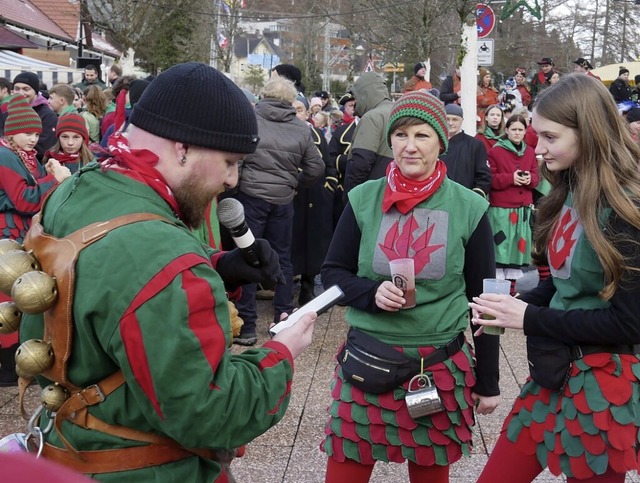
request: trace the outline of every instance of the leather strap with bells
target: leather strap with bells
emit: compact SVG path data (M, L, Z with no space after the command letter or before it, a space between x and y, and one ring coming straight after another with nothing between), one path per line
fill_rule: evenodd
M209 459L214 457L213 450L184 448L172 439L152 433L106 423L88 412L88 407L103 402L107 396L126 382L120 370L91 386L83 388L69 380L67 366L73 344L73 306L75 282L75 267L80 251L101 239L112 230L137 222L157 220L173 224L171 220L152 213L135 213L88 225L63 238L57 238L45 233L41 222L41 212L33 217L33 223L24 240L25 249L32 250L45 272L55 277L58 291L57 302L44 313L44 340L53 346L54 364L41 375L65 387L71 395L54 414L54 427L65 448L58 448L48 443L44 445L42 455L83 473L97 474L137 469L169 463L197 455ZM63 435L61 428L65 420L84 428L147 444L133 447L96 451L77 451ZM20 412L25 415L23 401L26 388L32 380L20 377Z

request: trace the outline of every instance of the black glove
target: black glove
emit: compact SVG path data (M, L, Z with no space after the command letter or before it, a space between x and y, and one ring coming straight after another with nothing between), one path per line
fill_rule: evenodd
M218 261L216 269L222 278L227 288L231 290L241 285L252 283L259 283L265 288L269 289L274 286L279 282L284 283L284 276L281 270L277 253L271 247L268 241L263 239L255 239L255 252L258 258L261 263L261 267L254 267L246 262L239 248L236 248L223 254Z

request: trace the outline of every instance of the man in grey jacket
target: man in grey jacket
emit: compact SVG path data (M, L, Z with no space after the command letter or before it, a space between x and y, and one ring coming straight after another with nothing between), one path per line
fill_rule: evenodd
M297 94L294 84L285 78L277 77L268 82L262 92L263 99L255 106L258 123L259 144L255 153L247 155L240 165L238 191L234 196L244 205L246 221L254 236L267 239L278 255L285 282L276 284L274 299L274 321L278 321L282 312L291 313L293 309L293 272L291 260L293 213L293 200L298 184L310 186L324 174L325 165L313 141L309 127L297 118L292 103ZM242 296L236 305L240 316L244 322L240 335L233 342L241 345L253 345L257 342L256 329L257 314L255 297L256 284L244 285Z
M386 141L386 130L393 104L383 78L373 72L369 72L362 75L354 84L351 90L356 101L355 114L360 117L355 130L345 176L344 188L346 193L356 186L370 179L376 179L385 175L387 166L393 158L392 152Z

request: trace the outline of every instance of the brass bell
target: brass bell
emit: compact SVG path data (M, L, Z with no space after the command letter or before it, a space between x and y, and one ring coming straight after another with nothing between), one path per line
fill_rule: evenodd
M0 255L13 250L24 250L23 246L19 242L15 240L6 238L7 239L0 239Z
M0 291L10 296L12 287L17 278L29 271L40 270L40 266L36 259L31 252L27 252L22 250L12 250L0 256Z
M36 339L30 339L21 344L16 351L15 359L16 365L19 369L21 374L27 377L34 377L41 374L51 367L54 361L54 355L51 345L42 340Z
M36 314L44 312L50 308L57 299L57 289L55 279L46 273L41 271L32 271L24 274L17 279L14 283L11 292L11 296L16 305L22 312L30 314Z
M56 412L62 405L69 396L68 391L62 386L56 383L47 386L42 390L41 397L41 402L45 410Z
M0 305L0 334L9 334L18 330L20 324L22 313L14 302L2 302Z

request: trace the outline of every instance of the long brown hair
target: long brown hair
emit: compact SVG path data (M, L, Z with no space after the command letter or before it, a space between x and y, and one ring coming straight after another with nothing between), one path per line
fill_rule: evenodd
M573 204L583 225L585 233L603 266L606 284L600 295L603 300L610 300L617 288L626 270L639 270L630 266L613 244L611 236L606 236L599 221L603 209L610 208L622 219L636 228L640 228L640 149L633 141L622 117L618 112L614 101L606 87L595 78L580 74L570 74L562 77L558 83L544 90L538 97L534 105L534 114L575 130L578 141L576 159L568 169L558 172L551 172L543 165L540 172L553 183L551 192L541 200L538 217L540 221L534 234L533 256L536 262L546 264L546 251L551 239L552 233L567 195L571 190L573 197ZM640 244L638 240L619 239L625 242Z
M85 107L88 112L92 114L97 118L100 119L104 116L107 106L107 101L100 87L94 85L87 88L84 92Z

